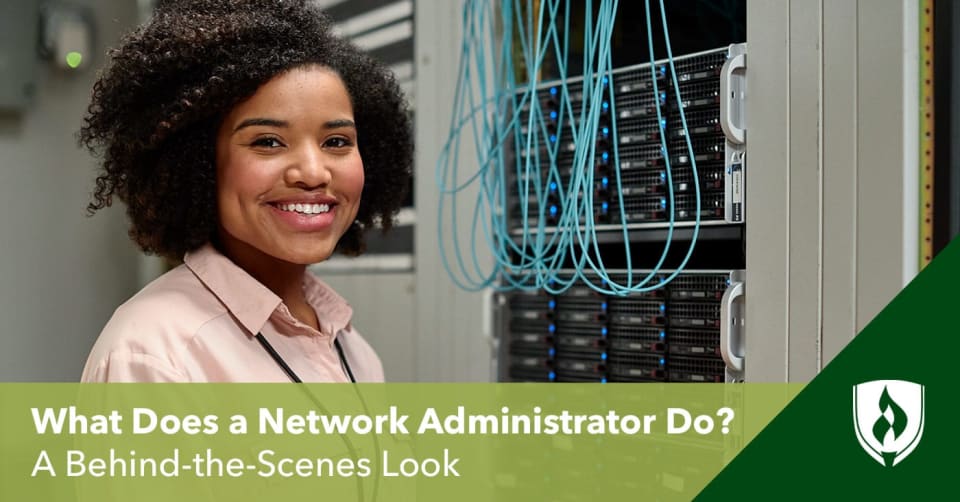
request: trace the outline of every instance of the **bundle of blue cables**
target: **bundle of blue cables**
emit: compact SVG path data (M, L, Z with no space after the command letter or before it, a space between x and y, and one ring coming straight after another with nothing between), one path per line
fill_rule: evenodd
M655 267L635 275L621 187L615 103L613 97L611 41L619 1L613 0L584 1L583 79L567 76L571 9L568 0L466 0L463 11L463 39L449 135L436 165L436 183L440 192L437 227L442 265L457 286L466 290L542 290L558 295L579 281L603 294L622 296L661 288L685 269L696 244L700 228L701 202L699 177L683 106L677 106L693 173L696 208L691 242L679 266L666 273L661 271L672 245L676 220L672 171L664 133L659 135L666 178L668 225L663 248ZM594 207L594 172L601 115L612 117L608 132L612 137L612 152L603 151L604 160L612 153L614 188L619 197L620 227L603 231L621 231L627 267L615 280L603 262ZM653 96L662 96L656 72L669 68L677 104L681 102L663 0L658 0L667 56L666 68L655 62L650 0L645 0L646 24ZM553 56L558 74L557 82L547 85L537 79L549 54ZM546 89L555 106L545 115L540 94ZM569 174L558 171L558 157L573 158ZM665 125L662 99L655 99L658 124ZM569 85L572 79L581 84L574 100ZM461 149L475 152L475 164L462 156ZM480 245L490 252L492 263L481 258ZM511 201L517 205L519 218L511 218ZM464 239L460 227L468 220L470 227ZM468 213L462 214L460 204L466 196ZM525 73L526 82L516 82Z

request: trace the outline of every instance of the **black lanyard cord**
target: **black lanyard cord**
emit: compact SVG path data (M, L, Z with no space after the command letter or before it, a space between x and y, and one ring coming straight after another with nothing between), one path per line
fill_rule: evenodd
M354 375L348 362L338 338L334 338L334 344L339 356L340 361L347 374L349 378L352 383L357 383L356 379Z
M298 383L302 383L302 381L294 371L289 367L285 361L276 351L261 333L257 333L256 338L262 346L293 382Z
M289 366L286 362L260 332L255 337L261 345L294 383L303 383L299 377ZM335 338L334 343L342 367L352 383L357 383L339 340Z

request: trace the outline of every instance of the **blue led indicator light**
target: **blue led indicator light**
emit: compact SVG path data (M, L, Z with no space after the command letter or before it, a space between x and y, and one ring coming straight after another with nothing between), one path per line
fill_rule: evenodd
M661 76L662 75L666 75L667 70L665 66L661 66L660 69Z
M555 373L552 370L549 374L549 380L554 381L556 377Z
M608 307L607 302L605 302L605 301L601 303L601 310L606 311Z
M608 328L604 326L604 327L601 328L601 334L602 336L606 336L608 333Z
M602 152L601 157L603 161L607 161L609 158L609 153L607 152Z
M606 361L608 356L606 352L605 352L601 354L601 360Z
M661 172L660 175L661 179L665 180L666 178L666 174L665 172Z
M552 357L555 355L555 350L554 348L550 348L549 351L549 356Z
M556 135L552 134L549 137L550 142L556 142L557 140L557 139Z
M663 198L661 198L661 207L663 207L665 208L667 204L666 205L666 200Z
M605 85L609 82L608 77L604 76L602 79L602 84Z
M666 128L667 124L666 119L661 119L660 123L661 127L662 128Z
M550 300L548 305L551 310L555 309L556 305L556 301L554 300Z
M665 304L660 304L659 306L659 310L662 312L665 311Z
M556 120L558 116L558 115L556 111L551 111L549 115L551 119Z
M604 378L601 378L600 383L604 384L608 382L607 381L606 377L602 377Z
M556 327L554 324L550 324L548 328L548 330L550 333L554 333L556 329Z
M550 185L550 190L552 191L556 191L558 187L556 182L551 182Z
M604 136L608 136L609 134L609 128L607 127L603 127L602 129L602 133Z
M557 88L555 87L551 87L549 90L550 94L554 96L557 94Z
M604 201L601 206L603 211L605 212L607 211L609 206L608 202Z
M608 179L607 177L603 177L601 181L601 183L603 187L607 187L608 185Z
M602 109L605 111L609 109L609 104L607 101L603 101L602 104Z
M550 208L550 212L551 216L556 216L556 215L558 211L557 206L553 205L551 205Z
M659 364L662 365L666 364L665 363L665 359L664 358L660 358L659 360Z
M663 339L664 337L665 339L665 332L661 330L659 333L659 338Z

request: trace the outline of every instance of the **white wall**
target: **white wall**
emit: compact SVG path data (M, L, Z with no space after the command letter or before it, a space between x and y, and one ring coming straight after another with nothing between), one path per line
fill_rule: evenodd
M20 115L0 115L0 197L3 207L0 218L0 381L77 381L89 348L114 309L137 289L137 252L127 237L123 208L113 208L88 219L84 212L92 189L95 164L88 154L76 145L75 133L79 129L97 67L101 66L106 47L116 45L120 32L134 25L137 14L135 0L73 0L74 4L92 6L96 12L97 32L94 64L82 73L66 75L44 64L39 69L35 103ZM35 50L31 41L23 50Z

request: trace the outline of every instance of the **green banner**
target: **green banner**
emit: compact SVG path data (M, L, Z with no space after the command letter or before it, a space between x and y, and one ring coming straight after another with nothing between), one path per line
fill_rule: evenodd
M377 385L213 384L182 385L168 384L0 384L0 452L0 500L163 500L309 500L418 501L643 500L690 500L799 392L800 386L761 384L732 385L710 384L388 384Z
M953 388L951 368L957 367L960 350L960 294L956 293L960 276L960 241L954 241L903 290L700 495L697 500L767 499L786 500L896 500L957 499L953 482L959 464L954 456L960 445L949 409L960 394Z

